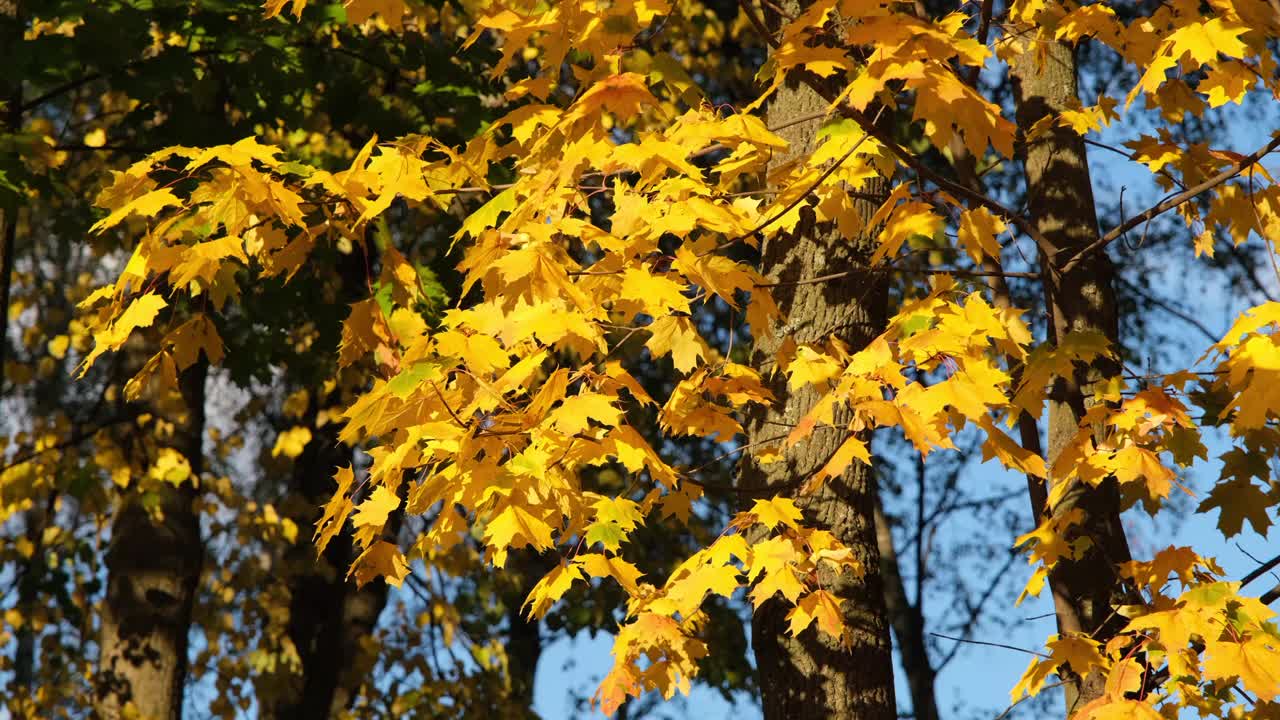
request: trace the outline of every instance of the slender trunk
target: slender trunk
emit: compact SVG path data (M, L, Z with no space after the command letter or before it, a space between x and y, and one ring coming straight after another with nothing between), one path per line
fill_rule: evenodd
M510 707L517 713L516 717L537 718L533 705L537 666L543 649L539 620L527 618L522 610L523 603L538 578L545 574L545 560L531 553L520 553L513 561L509 560L509 567L516 571L515 578L521 582L502 599L507 609L508 632L505 649L509 684Z
M334 470L352 462L353 450L337 442L337 425L314 428L318 408L314 402L306 417L315 437L293 463L288 497L282 505L282 513L297 524L300 540L285 552L284 565L291 598L286 632L300 658L300 672L271 683L273 694L259 698L266 718L337 718L351 705L377 658L364 640L372 634L387 599L387 586L380 578L358 589L345 575L356 555L350 526L331 541L320 558L309 539L323 504L332 496Z
M16 631L17 643L14 660L14 686L17 691L30 695L36 688L36 635L33 621L36 615L40 594L40 588L48 571L44 541L44 531L52 522L56 508L57 494L51 490L43 510L32 509L24 513L26 524L25 536L33 551L30 557L22 566L18 584L18 611L24 622Z
M286 677L272 689L277 692L261 698L264 718L337 718L350 707L378 658L365 639L372 635L387 600L388 587L381 578L359 588L346 575L357 552L350 523L333 539L319 558L310 537L324 505L332 497L336 469L353 464L354 450L338 442L339 425L332 422L320 428L317 422L320 411L341 398L325 398L316 387L302 424L312 429L313 439L293 462L287 497L282 505L283 514L297 524L300 540L285 551L284 564L290 595L287 633L300 659L301 673ZM341 299L352 303L367 284L365 263L377 262L372 242L366 246L367 260L353 253L337 264ZM388 522L397 529L403 514L397 511Z
M1025 162L1030 216L1050 247L1042 248L1046 299L1053 341L1060 342L1069 331L1101 331L1115 347L1118 343L1118 319L1113 283L1114 267L1105 252L1092 254L1065 276L1056 270L1066 259L1099 237L1085 144L1078 134L1066 128L1054 128L1027 144ZM1060 632L1082 632L1105 644L1123 625L1125 619L1112 611L1125 600L1116 565L1131 559L1120 516L1120 494L1114 478L1094 487L1078 482L1048 512L1057 516L1078 508L1086 515L1075 531L1093 542L1081 558L1060 561L1049 576ZM1077 98L1075 50L1063 43L1047 43L1039 56L1031 50L1014 67L1018 126L1025 132L1042 118L1070 108ZM1047 460L1050 466L1075 435L1087 405L1088 384L1119 374L1115 361L1102 357L1087 367L1078 367L1073 375L1056 378L1051 388L1048 411ZM1068 715L1103 694L1103 676L1095 672L1086 677L1072 677L1065 687Z
M843 601L844 619L851 632L851 648L843 648L837 640L811 630L790 637L785 619L790 606L776 598L761 605L754 615L752 640L758 668L764 716L770 720L843 717L864 720L896 718L889 623L885 611L874 518L875 482L870 466L855 462L840 476L829 480L815 493L794 497L808 524L828 530L851 549L866 570L860 577L849 573L822 577L823 586ZM762 250L764 272L780 284L774 292L785 328L757 328L754 363L768 373L784 336L801 343L821 341L834 334L858 351L884 330L887 294L881 275L873 274L827 283L794 284L842 268L865 266L875 241L867 233L855 238L843 238L833 228L817 226L808 212L793 232L767 242ZM788 453L787 462L761 466L745 463L741 482L747 488L779 487L779 493L794 493L799 479L813 475L844 440L839 433L822 431ZM748 422L748 440L753 444L778 434L778 427L795 424L819 397L812 387L789 393L781 373L774 374L773 391L779 399L777 406L755 412ZM777 128L800 116L820 115L828 103L813 88L791 81L770 102L768 124ZM791 146L773 162L780 163L806 155L816 146L817 119L785 127L781 134ZM869 202L858 209L866 219L875 211ZM783 9L798 15L801 3L790 2ZM883 192L885 184L876 182L867 192Z
M15 193L12 198L6 200L0 195L0 397L4 396L5 388L9 322L9 307L13 272L16 240L18 198ZM9 61L15 59L16 49L23 41L23 19L20 4L17 0L0 0L0 60ZM0 101L5 103L3 125L0 134L13 134L19 132L22 122L22 80L17 74L2 73L0 77Z
M950 145L952 164L956 179L960 184L977 193L987 195L987 189L983 180L977 171L977 161L959 136L954 136ZM1000 257L985 257L981 265L988 274L985 279L990 290L993 306L1003 310L1014 309L1009 287L1003 276L1003 263ZM1019 411L1016 419L1020 445L1030 453L1043 456L1039 425L1036 419L1025 411ZM1047 500L1047 487L1045 481L1041 478L1028 474L1026 480L1034 518L1040 518ZM1024 367L1021 362L1009 357L1009 371L1012 387L1021 386ZM973 85L978 77L975 72L967 81ZM990 8L984 5L984 12L989 12Z
M906 674L911 697L912 716L917 720L938 720L939 716L935 693L936 672L931 663L925 642L924 621L919 599L915 605L910 602L901 575L899 561L894 545L891 528L878 496L875 511L876 532L881 571L884 580L886 609L898 644L899 656Z
M188 633L203 557L203 546L195 503L198 493L195 482L202 470L206 363L200 362L188 369L180 379L182 407L167 419L175 425L170 445L187 457L194 477L178 487L163 485L145 494L132 489L125 493L113 524L112 535L106 558L108 584L101 622L100 654L95 683L97 697L96 716L109 720L135 716L149 720L169 720L181 717L188 658Z

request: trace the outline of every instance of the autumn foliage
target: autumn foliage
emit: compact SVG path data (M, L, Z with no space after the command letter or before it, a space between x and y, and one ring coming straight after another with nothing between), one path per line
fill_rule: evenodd
M111 173L95 202L103 211L90 233L125 238L131 253L115 280L77 303L85 334L79 376L143 341L146 357L122 392L132 401L165 395L192 366L224 363L226 319L253 312L260 284L294 282L324 264L350 258L363 277L353 299L322 298L345 315L322 406L342 443L368 454L338 469L317 524L296 529L321 553L346 530L355 543L347 575L359 585L445 568L452 550L474 538L496 574L528 554L546 560L522 604L526 618L542 618L572 591L616 592L613 663L593 699L606 714L644 693L685 694L716 647L703 632L709 597L786 604L787 633L850 648L862 641L831 578L878 572L871 557L804 512L806 498L873 459L872 434L896 434L928 463L972 432L982 457L1046 490L1018 545L1032 569L1024 597L1063 581L1058 565L1092 557L1094 511L1079 496L1114 491L1121 512L1157 514L1186 488L1184 473L1210 460L1201 431L1222 427L1230 441L1220 482L1195 499L1200 512L1217 511L1224 536L1269 529L1280 497L1268 468L1280 443L1280 302L1245 311L1192 367L1134 372L1119 339L1091 326L1055 333L1041 293L1011 298L1001 277L1054 287L1157 217L1175 217L1177 234L1211 273L1217 252L1280 234L1280 189L1264 164L1280 133L1256 147L1221 149L1183 140L1179 128L1234 104L1277 98L1280 9L1265 0L1120 4L1035 0L948 6L878 0L740 4L727 22L703 4L674 0L418 3L348 1L345 22L386 31L384 43L415 27L462 39L461 48L486 58L493 121L461 143L418 134L367 139L342 170L330 170L264 135L208 147L166 147ZM1060 626L1012 689L1012 700L1094 676L1100 689L1069 710L1078 718L1274 715L1280 704L1280 639L1267 598L1225 575L1213 558L1175 543L1147 557L1114 559L1097 577L1116 577L1106 629ZM1131 125L1124 153L1168 193L1062 254L1042 221L985 184L985 173L1023 163L1026 147L1049 138L1086 138ZM741 495L741 506L659 570L633 540L640 528L706 526L703 495L725 491L699 469L718 455L758 468L788 460L818 438L835 436L817 471ZM783 286L870 282L892 281L888 314L865 347L795 328L774 297ZM1086 43L1138 79L1115 96L1083 99L1028 124L1016 102L987 90L1039 72ZM434 276L397 247L384 218L403 211L456 224L433 242L455 253L459 292L440 306ZM814 264L797 277L767 263L760 249L818 228L872 240L874 250L855 266ZM746 102L717 103L715 65L700 58L698 43L741 35L769 48ZM763 114L779 91L811 87L824 107L790 122L813 127L812 149L779 162L791 145ZM1069 383L1079 417L1050 454L1020 423L1042 423ZM800 415L755 442L744 440L752 413L807 392L813 399ZM272 454L295 459L315 440L303 424L280 433ZM306 0L268 0L265 17L289 24L315 10ZM1015 244L1033 253L1027 274L1004 271ZM768 358L741 352L763 336L777 340ZM692 440L716 451L692 458L673 449ZM622 473L618 486L592 480L602 467ZM164 477L174 485L197 482L189 468Z

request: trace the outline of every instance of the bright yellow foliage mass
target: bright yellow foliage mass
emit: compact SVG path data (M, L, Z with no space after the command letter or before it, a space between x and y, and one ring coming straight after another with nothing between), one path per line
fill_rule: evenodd
M1098 384L1080 429L1052 466L1010 436L1021 412L1040 417L1050 380L1115 349L1087 331L1052 346L1037 342L1024 310L1001 306L946 265L910 284L883 334L862 351L778 326L772 279L737 251L814 221L857 232L856 194L871 199L879 244L868 268L832 268L830 273L891 272L908 252L951 246L976 263L998 259L1008 237L1033 234L1019 213L976 191L930 185L920 154L967 152L986 167L1014 160L1018 140L1011 114L968 81L984 68L1036 61L1036 43L1096 41L1110 48L1140 75L1120 111L1112 101L1067 112L1052 121L1083 135L1128 119L1139 101L1178 119L1249 97L1277 98L1275 44L1280 18L1265 0L1160 3L1147 15L1121 20L1107 4L1017 0L994 33L961 10L935 20L896 0L818 0L780 27L754 103L735 110L700 101L701 89L668 54L650 54L637 39L649 31L675 33L701 16L697 4L666 0L531 3L467 1L469 41L492 37L501 57L491 70L506 114L461 148L420 135L367 143L342 173L309 168L254 138L212 148L165 148L117 174L98 200L107 213L93 232L127 229L137 248L118 280L82 305L95 340L85 370L146 326L162 327L161 358L138 382L170 384L199 351L217 363L223 348L209 315L227 311L255 277L293 277L323 247L362 253L381 215L397 204L467 216L451 242L463 249L461 300L432 327L413 313L425 292L414 268L386 251L380 280L390 297L355 302L343 329L340 364L363 369L370 381L342 414L342 440L372 447L369 467L343 470L316 532L320 550L350 518L362 551L350 571L361 583L380 575L398 586L416 561L428 566L464 532L479 533L496 569L519 547L559 557L526 600L527 613L540 617L573 587L614 582L627 597L610 670L595 699L607 713L644 691L684 692L708 648L696 635L703 601L746 589L754 605L778 596L790 604L789 631L848 637L838 599L817 580L822 566L863 570L832 534L810 528L792 499L763 497L664 577L634 563L628 535L657 516L687 520L702 478L663 456L639 431L652 409L665 436L734 440L750 407L774 402L768 379L784 372L789 389L815 392L813 407L769 447L741 448L780 462L825 432L840 435L839 448L803 488L812 493L851 464L870 462L868 432L885 427L901 433L922 456L953 448L955 432L976 426L984 457L1018 473L1052 478L1051 510L1077 485L1116 478L1126 502L1156 508L1178 488L1178 471L1205 458L1183 371ZM1082 711L1087 717L1171 717L1179 707L1220 709L1250 700L1258 717L1273 715L1280 690L1280 643L1271 612L1190 550L1171 548L1126 568L1135 592L1124 632L1105 644L1073 633L1051 638L1012 693L1037 694L1053 674L1108 672L1108 694ZM1280 143L1278 134L1261 149L1192 151L1163 129L1130 144L1135 159L1188 195L1154 213L1177 208L1197 253L1214 254L1200 233L1221 224L1241 243L1253 232L1273 240L1280 225L1280 188L1257 162ZM1199 365L1242 455L1267 455L1280 446L1280 305L1268 304L1241 318ZM783 164L769 163L788 146L758 111L788 81L832 87L819 143ZM737 364L698 321L698 308L718 301L743 310L751 333L784 335L779 353L756 369ZM1266 529L1278 491L1245 471L1211 489L1201 509L1220 508L1224 533ZM1056 564L1085 550L1070 531L1079 513L1052 513L1019 540L1036 571L1026 592L1037 594ZM633 337L678 375L663 397L646 391L614 353ZM875 107L905 102L924 133L918 148L905 148L876 125ZM430 23L411 3L346 2L349 22ZM606 496L584 489L581 472L613 463L623 466L637 492ZM429 519L409 551L387 541L382 526L397 509ZM304 428L281 435L272 452L296 458L311 438ZM606 195L614 207L609 223L593 222L592 199ZM1136 653L1161 674L1138 692ZM301 13L307 0L272 0L267 13ZM560 67L571 68L577 91L560 90ZM866 195L873 177L890 183L888 195ZM180 469L155 469L166 481L182 482ZM533 69L516 77L506 72L518 61Z

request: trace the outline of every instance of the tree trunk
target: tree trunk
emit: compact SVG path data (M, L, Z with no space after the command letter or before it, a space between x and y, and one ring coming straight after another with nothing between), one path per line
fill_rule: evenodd
M891 719L896 717L889 624L885 612L874 518L874 479L870 466L856 462L813 494L795 496L796 486L819 469L843 441L841 432L821 431L787 453L787 461L760 466L745 460L741 482L746 489L777 487L779 494L791 493L809 525L829 530L851 549L866 570L859 578L850 573L822 577L823 586L843 601L844 618L852 637L850 649L811 629L791 638L785 618L790 606L776 598L762 604L753 617L753 640L765 718L771 720L817 718ZM793 284L798 281L865 264L875 244L869 233L847 239L830 227L817 227L808 211L794 232L767 242L762 250L764 271L775 283L774 295L782 314L782 328L757 329L754 362L766 375L772 371L777 350L786 336L800 343L821 341L834 334L856 351L876 337L885 327L886 288L880 274L868 274L825 283ZM819 397L812 387L789 393L781 373L773 374L772 389L780 402L774 407L754 412L748 423L748 442L759 443L798 421ZM767 124L777 127L802 116L819 115L829 104L807 85L789 81L771 101ZM779 164L806 155L814 148L819 119L788 126L780 133L791 145L773 161ZM875 209L867 202L858 206L863 218L869 218ZM864 189L873 193L885 191L882 181ZM799 3L791 2L784 9L798 15Z
M184 686L188 664L188 633L203 557L203 547L195 501L198 493L195 482L202 470L206 364L201 361L187 370L179 380L182 407L166 419L175 425L170 446L182 453L189 462L194 478L177 487L162 485L154 493L126 490L114 522L106 560L108 583L101 624L100 653L95 685L97 697L96 716L109 720L131 716L130 704L144 720L167 720L181 718Z
M345 575L356 555L350 526L331 541L320 558L310 539L322 505L332 496L334 470L352 462L353 451L337 442L338 425L314 428L318 408L314 401L307 415L307 425L313 428L314 438L294 461L288 497L282 505L283 514L293 520L299 529L299 541L288 549L284 560L291 597L287 633L301 661L301 673L283 678L278 695L261 698L264 718L336 718L350 706L377 658L362 641L372 634L387 599L387 586L380 578L358 589Z
M11 199L0 196L0 396L4 396L7 374L6 370L11 286L14 267L17 221L18 197L16 193ZM24 24L20 3L16 0L0 0L0 61L9 62L16 60L16 52L24 40ZM2 134L15 134L20 131L22 123L22 105L23 99L21 78L15 73L0 73L0 102L5 103Z
M1115 348L1118 344L1118 318L1113 284L1114 268L1106 252L1095 252L1064 276L1055 270L1099 237L1085 144L1079 135L1068 129L1056 127L1026 145L1025 164L1030 217L1047 243L1042 263L1052 339L1058 343L1071 331L1095 331L1103 333ZM1080 559L1059 561L1049 577L1060 632L1082 632L1105 644L1124 624L1125 619L1111 611L1125 600L1116 565L1131 559L1120 516L1120 498L1117 482L1110 478L1095 488L1078 481L1050 511L1056 517L1078 507L1086 516L1075 532L1092 540L1092 546ZM1018 126L1026 133L1039 119L1070 108L1077 98L1076 55L1068 44L1051 42L1043 46L1044 56L1037 58L1033 49L1018 60L1014 69ZM1078 367L1074 375L1055 378L1049 397L1046 460L1051 465L1076 433L1090 394L1086 389L1090 383L1116 375L1120 370L1113 360L1101 358L1087 367ZM1102 674L1094 673L1085 678L1073 677L1065 686L1068 715L1104 693ZM1046 508L1035 507L1037 523L1042 519Z
M900 571L899 560L895 549L890 525L878 496L875 511L876 530L881 572L884 580L886 609L898 644L899 656L906 675L911 698L912 717L918 720L939 720L935 692L936 672L931 663L925 642L924 621L919 598L914 606L909 600Z
M534 692L537 675L537 665L543 650L540 621L526 617L522 610L523 603L538 578L545 574L543 567L546 563L531 553L521 553L508 565L517 571L515 577L519 582L514 591L506 593L503 601L507 609L508 635L505 650L507 658L507 672L510 684L511 708L523 708L519 717L538 718L533 709Z

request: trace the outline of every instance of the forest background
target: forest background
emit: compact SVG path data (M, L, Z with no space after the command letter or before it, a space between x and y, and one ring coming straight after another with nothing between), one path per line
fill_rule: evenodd
M481 4L408 3L67 2L27 3L2 1L5 125L0 183L4 198L3 431L0 670L10 717L125 714L142 678L109 669L139 662L123 638L144 624L168 670L145 678L164 712L232 717L591 715L633 577L610 570L618 585L580 583L530 621L526 601L555 562L513 541L502 571L492 569L492 534L480 520L463 541L398 567L392 558L349 580L346 571L371 545L361 526L411 553L434 521L404 512L410 472L378 522L324 523L336 489L356 487L352 507L375 497L363 480L375 442L341 435L344 410L389 363L351 324L358 313L385 316L394 334L437 328L469 292L459 237L477 238L513 208L499 200L516 175L451 185L426 213L403 192L373 193L359 230L312 247L269 238L248 292L228 248L169 269L168 286L204 289L176 306L168 334L141 322L116 338L117 317L90 313L100 288L133 271L140 237L164 207L140 207L119 180L168 147L209 148L227 165L265 161L267 145L283 149L281 175L339 174L368 160L374 140L430 135L432 152L460 147L498 126L522 94L557 93L570 105L595 78L589 54L568 56L550 73L534 40L505 74L491 75L516 24ZM1024 474L985 462L985 437L971 426L952 438L962 452L927 455L888 431L870 438L879 498L877 551L895 647L897 708L914 717L995 717L1060 712L1059 686L1027 699L1010 691L1056 627L1047 593L1013 606L1037 567L1015 540L1034 529ZM1273 58L1261 55L1258 87L1194 94L1204 75L1195 65L1113 124L1144 69L1090 36L1079 36L1080 132L1086 138L1099 226L1116 228L1169 195L1166 165L1188 176L1266 146L1276 125ZM1280 293L1265 224L1212 223L1215 199L1200 197L1211 237L1190 242L1186 218L1174 213L1143 223L1105 249L1115 263L1120 350L1133 387L1158 386L1222 339L1240 314ZM677 108L718 107L726 117L749 107L769 84L771 41L747 5L712 2L638 11L624 61ZM1229 424L1204 430L1207 460L1178 471L1176 490L1154 518L1136 507L1123 516L1134 557L1150 558L1172 544L1218 560L1216 578L1257 578L1251 594L1267 596L1267 541L1277 497L1266 446L1249 455L1262 489L1234 497L1214 494L1233 464L1236 437ZM584 536L607 550L626 540L656 583L754 506L737 481L737 422L727 432L649 437L664 459L698 476L697 492L681 491L687 524L670 522L680 499L641 523L627 510ZM763 713L750 628L754 598L734 589L709 595L694 625L713 652L700 660L689 701L647 693L620 701L625 717ZM712 349L677 349L673 361L645 362L661 352L620 325L608 340L644 388L666 397L692 366L716 354L747 363L753 338L732 291L700 305L696 328ZM886 290L898 303L919 296L922 278L951 267L965 291L987 292L983 260L940 227L903 236ZM1014 237L994 254L1016 307L1040 303L1038 252L1030 237ZM969 34L996 17L993 45L1026 7L924 2L908 9L922 23L964 13ZM183 189L248 234L261 222L222 177ZM1016 101L1009 75L993 55L964 76L1010 118ZM1028 205L1022 166L994 161L980 172L987 191L1013 209ZM599 497L646 497L615 462L578 468ZM915 123L885 130L932 168L962 167ZM828 110L821 136L857 145L857 125ZM578 208L600 228L616 222L613 202L592 195ZM1107 5L1132 27L1161 5ZM1159 135L1170 158L1158 164L1140 139ZM800 15L762 5L774 27ZM1049 332L1034 310L1024 318L1038 338ZM1257 27L1258 44L1274 53L1274 32ZM1248 179L1269 183L1265 154ZM611 143L635 139L608 119ZM1211 48L1215 63L1232 57L1225 44ZM552 74L552 88L527 86Z

